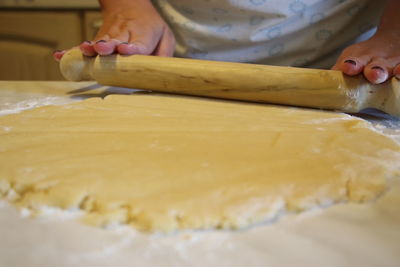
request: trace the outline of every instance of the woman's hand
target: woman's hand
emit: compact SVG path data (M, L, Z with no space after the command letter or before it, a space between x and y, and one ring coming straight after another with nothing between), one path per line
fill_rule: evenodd
M400 8L400 1L396 0L390 0L385 10L376 34L368 40L347 47L343 52L332 69L339 70L348 75L352 76L362 73L368 81L374 84L382 83L394 76L400 79L400 17L397 12Z
M85 41L79 46L83 54L87 56L108 55L115 53L126 55L141 54L145 55L172 56L175 49L175 39L173 34L169 27L158 13L149 0L101 0L103 19L103 24L93 41ZM55 51L54 56L58 61L62 57L65 51Z

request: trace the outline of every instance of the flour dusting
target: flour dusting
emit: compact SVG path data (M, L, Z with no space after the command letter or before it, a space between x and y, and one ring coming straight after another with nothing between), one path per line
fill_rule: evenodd
M41 106L52 105L59 105L66 104L77 101L76 99L71 99L64 96L47 96L45 97L38 97L24 100L14 103L16 102L8 102L2 103L2 107L0 110L0 116L6 115L9 114L18 113L24 110L36 108Z

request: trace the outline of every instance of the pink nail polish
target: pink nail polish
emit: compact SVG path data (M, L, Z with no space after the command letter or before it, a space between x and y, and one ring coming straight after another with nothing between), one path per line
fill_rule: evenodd
M356 66L357 65L356 61L349 59L347 60L345 60L344 63L348 63L353 65Z
M382 67L378 66L373 66L375 67L371 67L371 69L376 70L378 70L382 72L386 72L385 71Z

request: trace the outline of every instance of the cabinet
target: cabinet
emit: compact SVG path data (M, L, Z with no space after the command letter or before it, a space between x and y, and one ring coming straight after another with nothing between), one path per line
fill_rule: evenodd
M71 47L79 43L82 39L83 34L81 24L81 19L79 13L74 12L52 11L12 11L2 10L0 14L0 80L58 80L63 79L58 70L58 64L53 60L52 56L53 50Z
M101 13L96 11L73 9L68 10L26 9L21 10L17 9L4 9L0 11L0 80L64 80L58 69L58 63L52 58L53 50L70 48L79 44L84 40L92 40L101 25Z
M84 14L84 24L85 40L93 40L95 36L102 24L102 19L101 12L97 11L86 11Z

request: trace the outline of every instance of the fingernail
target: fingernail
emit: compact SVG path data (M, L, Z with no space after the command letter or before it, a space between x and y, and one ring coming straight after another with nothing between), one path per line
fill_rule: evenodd
M86 40L82 43L86 43L91 44L92 42L88 40Z
M349 60L345 60L344 63L348 63L354 65L354 66L357 65L356 61L348 59Z
M382 67L378 66L375 66L371 67L371 69L376 70L378 70L382 72L386 72L385 71Z
M104 40L99 40L95 42L97 43L95 44L100 43L107 42Z
M130 43L128 42L121 42L121 44L129 45L128 44Z

